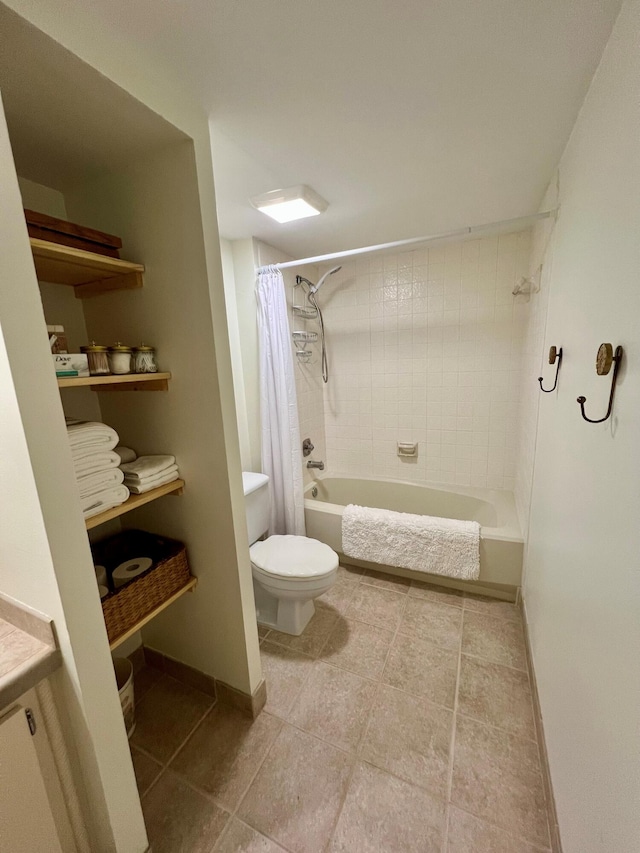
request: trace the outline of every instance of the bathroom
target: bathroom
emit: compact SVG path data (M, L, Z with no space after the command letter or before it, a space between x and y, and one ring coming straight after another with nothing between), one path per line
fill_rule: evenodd
M0 813L16 850L121 851L374 851L630 853L638 848L637 794L638 505L637 230L640 2L569 0L562 4L408 4L404 12L379 4L308 8L229 3L143 4L11 1L0 5L0 171L3 187L0 304L3 456L0 469L5 495L0 536L0 662L24 633L38 646L23 674L0 675L0 756L14 765L18 782ZM257 294L260 276L280 269L287 348L296 394L294 531L262 520L254 530L243 475L269 471L263 451ZM132 447L176 456L184 486L87 530L78 502L64 415L107 423ZM90 546L134 527L186 544L190 588L112 640L96 585ZM76 300L72 288L36 279L22 208L120 236L123 260L144 266L144 286ZM343 536L351 506L476 525L477 575L438 574L377 559L372 537L358 557ZM74 343L152 342L163 379L130 383L139 393L55 384L45 326L60 322ZM322 566L291 606L294 622L284 625L260 603L269 538L280 566L287 549L275 536L303 532L322 549L303 552L305 566ZM317 215L280 225L251 204L256 196L300 184L311 186L327 206ZM127 738L111 655L132 661L137 729ZM28 820L20 785L38 795L38 821ZM316 288L325 334L327 382L323 381L322 330L311 293ZM29 761L7 735L18 719Z

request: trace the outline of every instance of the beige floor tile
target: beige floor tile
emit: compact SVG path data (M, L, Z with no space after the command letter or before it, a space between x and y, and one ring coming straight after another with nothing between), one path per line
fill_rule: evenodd
M367 764L359 764L354 773L332 842L331 850L336 853L416 853L440 853L443 835L445 803L432 797L423 790Z
M409 597L402 621L399 628L400 633L423 639L433 643L443 648L455 650L459 649L462 626L462 611L458 608L441 604L428 599Z
M364 574L365 570L354 566L348 566L340 565L338 569L338 581L343 581L350 582L355 584L360 583Z
M142 805L150 846L154 853L210 853L225 827L230 815L201 794L195 791L169 771L165 771L159 780L142 800Z
M229 825L216 849L216 853L287 853L284 849L249 826L233 817Z
M166 763L181 745L194 727L213 704L212 698L163 674L161 679L147 692L136 708L137 726L130 743L142 749L162 763Z
M485 596L477 595L470 593L465 593L464 604L464 608L468 610L499 618L503 618L521 622L522 618L520 609L513 603Z
M233 812L281 728L281 721L264 712L254 720L237 709L220 704L206 717L171 763L170 768L197 787L208 793L222 806Z
M457 718L451 799L453 804L532 843L548 847L549 839L543 787L536 743L464 717Z
M258 635L260 639L265 639L268 635L269 634L271 629L267 628L267 627L262 625L258 625Z
M507 730L515 734L532 739L536 738L530 686L527 673L477 658L471 658L463 655L462 659L458 695L458 709L459 713Z
M438 603L444 604L461 608L463 606L464 594L461 590L440 586L436 584L412 580L409 595L416 598L423 598Z
M134 747L131 747L131 756L139 794L141 798L147 791L163 770L163 766L158 762L151 758Z
M294 853L316 853L323 850L336 819L350 774L352 759L345 753L289 726L284 726L239 808L238 817Z
M136 705L140 702L149 689L161 679L163 672L151 666L145 665L139 671L134 674L134 698Z
M263 674L267 688L267 699L264 710L275 715L283 717L290 711L301 690L304 683L310 674L313 663L312 658L294 650L288 649L265 640L261 647L261 658Z
M407 596L394 591L373 587L362 582L358 587L345 615L354 619L372 624L385 629L395 631L401 619L406 602Z
M376 691L376 684L350 672L330 666L318 660L288 718L292 724L346 751L354 751L357 747L366 724Z
M269 634L269 641L304 653L314 657L318 656L328 636L334 627L339 617L339 613L335 608L316 600L315 605L315 613L301 635L296 636L273 630Z
M369 724L360 753L363 759L408 781L426 788L435 796L444 799L446 795L453 712L439 706L433 705L421 698L401 692L388 686L381 686L375 700Z
M453 709L458 663L458 652L438 647L426 641L398 634L392 645L382 678L383 682L404 691L424 697L437 704Z
M382 572L371 570L367 570L362 579L362 583L384 589L389 589L403 594L407 592L411 583L410 579Z
M328 592L319 597L318 601L327 605L333 608L341 614L345 612L355 592L356 585L350 581L344 581L338 580Z
M475 817L459 810L450 806L447 853L547 853L548 849L534 846L482 821Z
M319 657L334 665L372 679L380 679L394 635L391 631L346 617L338 621Z
M502 618L497 618L471 611L465 609L463 619L463 640L462 649L463 653L489 660L493 662L527 671L523 629L519 622Z

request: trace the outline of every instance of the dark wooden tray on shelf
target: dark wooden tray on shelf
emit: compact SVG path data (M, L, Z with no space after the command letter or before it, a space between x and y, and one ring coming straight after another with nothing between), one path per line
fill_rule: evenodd
M119 250L122 246L122 240L116 236L28 209L24 209L28 232L30 237L81 249L114 258L120 258Z

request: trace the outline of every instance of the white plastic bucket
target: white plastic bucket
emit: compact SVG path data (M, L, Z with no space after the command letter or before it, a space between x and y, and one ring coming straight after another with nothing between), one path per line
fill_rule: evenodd
M113 663L123 716L128 737L130 738L134 732L136 723L135 719L134 700L133 664L126 658L114 658Z

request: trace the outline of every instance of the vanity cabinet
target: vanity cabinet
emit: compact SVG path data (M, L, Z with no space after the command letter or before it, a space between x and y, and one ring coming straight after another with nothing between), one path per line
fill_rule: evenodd
M63 853L56 827L25 707L19 704L14 706L0 718L0 828L0 849L17 853L33 853L40 850L49 853Z

